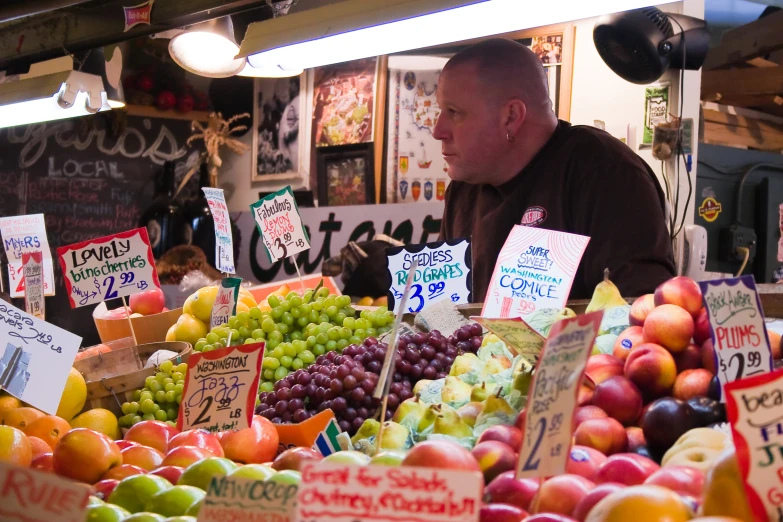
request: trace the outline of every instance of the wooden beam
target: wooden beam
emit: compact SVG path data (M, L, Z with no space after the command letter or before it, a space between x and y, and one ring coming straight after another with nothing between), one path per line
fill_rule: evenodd
M382 191L386 192L386 187L381 185L383 169L384 169L384 150L386 142L385 138L386 121L385 116L387 103L388 81L388 56L379 56L378 60L376 84L374 115L374 162L375 194L375 203L379 205Z
M757 57L762 57L778 49L783 48L783 10L724 33L721 43L711 49L708 53L703 67L705 71L718 68L724 68L740 64Z
M710 100L738 95L744 96L751 95L775 95L783 92L783 66L772 67L713 70L703 71L701 87L702 98Z
M756 149L772 151L783 150L783 132L777 131L762 130L761 128L753 129L736 125L730 125L705 120L704 135L705 142L730 145L738 145Z
M780 65L775 62L766 59L764 58L759 57L748 60L747 63L752 66L762 68L776 67Z

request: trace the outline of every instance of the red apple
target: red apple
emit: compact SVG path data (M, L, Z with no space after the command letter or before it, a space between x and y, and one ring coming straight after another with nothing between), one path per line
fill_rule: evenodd
M643 331L641 326L630 326L618 336L615 342L612 355L624 361L633 348L644 343Z
M53 464L53 453L44 453L36 457L32 461L30 467L43 472L54 473Z
M96 497L106 502L111 493L120 481L116 479L106 479L98 482L94 484L91 488L91 495Z
M563 474L548 479L541 486L533 502L532 513L554 513L570 516L579 500L596 486L593 482L579 475L569 474Z
M225 457L224 451L219 441L215 435L206 430L199 429L187 430L182 432L171 439L169 443L169 451L180 446L190 446L204 449L210 452L214 457Z
M527 517L521 522L577 522L572 517L564 515L552 513L539 513Z
M428 440L417 444L410 449L402 462L403 466L432 467L446 469L454 469L466 471L473 471L482 473L478 463L470 452L463 447L455 443L448 441L442 441Z
M178 466L184 468L186 468L192 464L207 458L213 457L214 455L205 449L191 446L180 446L169 450L160 466Z
M643 326L646 318L649 313L655 306L653 294L646 294L636 299L632 305L629 315L629 322L631 326Z
M638 448L646 446L646 442L642 428L637 426L633 426L631 427L627 427L626 430L628 441L628 452L635 452Z
M606 455L610 455L625 451L627 446L627 435L624 427L617 420L610 418L604 419L590 419L581 423L574 434L574 443L579 445L591 447Z
M645 480L643 484L651 484L665 487L681 495L688 495L696 498L700 498L702 494L705 477L705 473L701 470L695 468L684 466L667 466L656 471Z
M592 400L593 392L593 388L589 385L584 382L579 386L577 397L577 406L583 406L590 405Z
M616 482L630 486L642 484L647 478L660 469L660 466L650 459L640 455L632 453L621 453L610 456L599 468L596 483Z
M538 479L527 478L523 479L515 479L515 471L507 471L499 475L486 486L484 490L484 494L486 501L493 503L501 503L515 506L527 511L538 490L540 485Z
M146 315L152 315L162 312L165 305L165 297L163 291L157 287L153 286L148 289L138 293L132 294L129 298L129 305L131 312Z
M681 373L686 370L702 368L702 363L701 348L695 344L689 344L684 351L674 355L677 372Z
M123 464L129 464L137 466L147 471L151 471L160 466L164 458L164 454L153 448L141 445L135 445L121 451L123 458Z
M717 358L712 339L708 338L701 346L701 354L702 364L703 368L707 370L714 374L716 373L717 363Z
M153 421L142 421L130 427L125 435L124 440L131 441L143 445L151 447L165 454L169 449L169 443L176 433L170 426L163 422L155 420Z
M592 404L604 410L608 416L615 419L624 425L630 425L638 419L643 405L641 392L630 380L623 376L613 376L598 384L594 390Z
M129 440L126 440L122 439L124 440L119 440L115 441L115 442L120 449L121 450L123 450L129 447L141 445L137 443Z
M178 466L162 466L148 473L150 474L158 476L163 478L169 481L171 483L176 485L179 479L184 472L185 468Z
M122 464L119 466L113 467L101 476L101 480L116 480L120 481L125 478L137 475L146 474L147 471L141 467L129 464Z
M481 434L477 441L479 443L492 440L504 443L517 453L521 451L523 435L520 429L512 426L502 425L496 425L488 428Z
M511 447L503 443L496 440L488 440L475 445L471 452L481 468L486 483L490 482L501 473L515 469L518 462L517 455Z
M300 471L301 467L306 463L313 462L317 462L323 459L322 454L310 448L302 447L294 447L283 452L276 457L272 464L272 468L278 471L285 470L291 470Z
M176 103L176 97L171 91L165 90L159 92L156 99L156 106L158 109L163 111L172 109Z
M233 461L247 464L252 463L260 464L273 461L278 451L279 439L277 430L269 420L259 415L255 415L249 428L227 433L223 436L220 442L226 457Z
M504 504L486 504L481 506L479 517L479 522L521 522L524 518L528 516L528 513L517 507Z
M106 471L122 463L122 457L119 449L112 439L101 433L84 428L78 428L68 431L60 440L53 452L53 468L58 475L90 484L97 482Z
M712 373L705 369L693 369L691 370L686 370L678 375L675 381L673 389L673 397L686 401L693 397L704 397L708 396L708 391L710 383L713 377Z
M591 405L580 406L575 409L573 424L573 428L574 430L585 420L593 418L606 418L609 416L602 409L597 406Z
M676 305L670 304L661 304L651 311L644 323L643 332L644 337L647 342L661 345L672 353L678 353L682 351L690 344L694 330L694 319L688 311Z
M524 432L525 427L524 427L526 415L526 410L523 408L517 416L514 423L514 427L515 427L521 431L519 432Z
M668 304L677 306L688 312L692 317L696 318L703 307L702 294L700 287L694 280L684 276L677 276L659 285L654 294L654 302L656 307Z
M670 352L659 345L651 343L645 343L631 352L625 362L625 376L639 388L645 398L645 402L669 393L676 378L676 364Z
M585 368L585 373L596 386L610 377L615 376L623 375L624 364L623 360L612 355L604 354L597 354L589 357Z
M578 445L573 445L570 450L569 458L566 464L566 473L578 475L582 476L589 480L594 482L599 468L607 459L606 455L591 447Z
M612 482L599 484L577 503L572 514L573 518L581 522L583 522L592 508L601 500L608 495L625 488L624 484Z
M696 345L702 345L706 340L711 338L711 332L707 309L707 308L703 306L695 318L693 339Z

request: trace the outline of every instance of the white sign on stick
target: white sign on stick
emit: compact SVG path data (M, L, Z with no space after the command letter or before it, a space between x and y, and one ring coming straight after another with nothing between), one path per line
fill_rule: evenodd
M4 217L0 218L0 234L2 234L3 246L7 256L8 262L10 295L15 298L23 297L24 293L23 261L22 257L24 253L39 251L43 254L43 287L45 295L52 296L55 292L52 257L46 234L45 223L43 214Z
M267 196L250 206L255 221L270 262L274 262L280 259L295 255L310 248L309 238L303 226L302 221L291 187L287 187Z
M218 271L228 274L235 274L235 268L233 248L233 242L230 217L228 212L223 189L204 187L201 189L204 193L213 217L215 231L216 245L216 263Z

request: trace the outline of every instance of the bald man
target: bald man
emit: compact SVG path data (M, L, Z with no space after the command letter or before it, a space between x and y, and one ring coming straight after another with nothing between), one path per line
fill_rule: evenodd
M658 284L675 275L671 243L665 220L665 199L651 168L626 145L605 132L589 126L574 126L557 118L551 105L545 71L535 54L526 47L511 40L491 39L462 50L447 63L438 79L437 98L441 113L432 135L440 141L450 177L441 229L441 239L471 237L474 252L473 289L475 300L483 302L498 255L514 224L590 236L590 241L577 272L569 298L576 299L589 298L607 267L623 295L630 297L652 292Z

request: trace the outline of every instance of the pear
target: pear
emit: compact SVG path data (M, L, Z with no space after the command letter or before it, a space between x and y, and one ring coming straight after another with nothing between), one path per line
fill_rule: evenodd
M457 411L446 405L442 405L444 406L436 417L434 423L433 433L447 435L460 438L464 437L473 436L473 429L461 418Z
M604 269L604 280L596 286L590 302L585 310L586 313L627 305L628 304L623 298L616 286L609 279L609 269Z
M427 405L421 401L418 395L403 401L397 408L392 419L394 422L399 423L410 416L411 418L412 425L418 425L421 419L424 415L427 409Z
M457 411L462 420L471 427L475 426L476 420L483 410L484 406L483 402L470 402L461 407Z
M469 372L473 369L475 365L483 363L478 357L478 356L472 353L466 353L456 357L452 365L449 375L455 377Z
M527 395L532 381L532 375L533 373L531 368L531 371L522 371L516 374L513 381L512 388L518 391L523 395Z
M436 418L441 412L444 407L447 407L447 405L438 403L428 406L417 427L417 431L420 432L424 431L428 428L434 424Z
M577 315L572 309L565 307L567 308L562 309L557 315L555 319L555 322L563 320L569 318L573 318L577 316Z
M380 422L374 419L368 419L364 421L364 422L356 433L351 439L352 444L356 444L360 440L369 438L373 436L377 436L379 432L380 428Z
M485 375L491 375L500 373L511 367L512 363L506 356L500 355L495 355L486 363L484 371Z
M445 380L445 384L441 392L442 401L447 403L458 402L466 402L470 400L472 389L471 385L467 384L458 377L448 376Z
M503 388L498 388L497 392L489 396L484 403L485 405L482 414L487 415L498 412L507 414L508 415L516 415L516 411L512 408L504 398L500 397Z
M412 391L414 395L418 395L424 391L433 381L431 380L424 379L417 381L417 382L414 386Z
M475 402L483 402L489 396L491 392L486 387L486 383L482 381L480 384L477 384L473 387L470 398L470 401Z
M398 423L392 421L388 421L383 424L383 435L381 441L381 449L406 449L408 446L408 439L411 432L405 427Z

